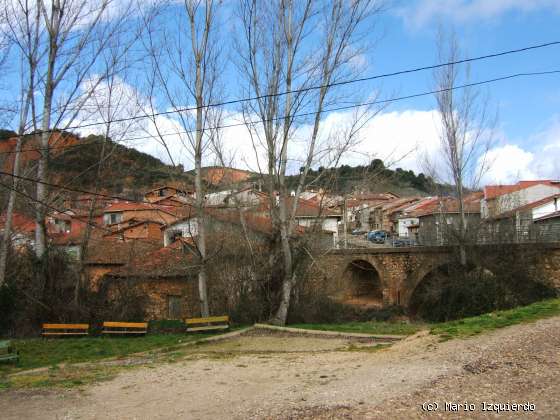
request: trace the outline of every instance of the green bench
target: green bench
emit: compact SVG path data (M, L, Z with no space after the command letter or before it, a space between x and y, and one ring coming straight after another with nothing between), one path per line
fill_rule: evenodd
M0 341L0 362L9 361L17 361L19 357L18 354L13 348L10 341L8 340L4 340Z

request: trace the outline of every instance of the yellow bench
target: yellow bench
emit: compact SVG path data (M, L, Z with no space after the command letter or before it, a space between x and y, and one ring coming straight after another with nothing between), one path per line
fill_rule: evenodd
M201 318L196 318L186 319L185 323L187 327L187 332L203 331L223 329L229 329L229 316L225 316L220 316Z
M42 335L46 337L67 336L81 336L88 335L89 324L62 324L44 323L42 326Z
M103 322L103 327L102 334L147 334L148 323L126 322Z

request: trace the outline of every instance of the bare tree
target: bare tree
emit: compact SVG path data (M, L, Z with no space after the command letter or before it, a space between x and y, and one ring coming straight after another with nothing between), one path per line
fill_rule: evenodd
M36 211L35 251L40 258L46 251L45 207L43 203L49 201L47 192L49 151L53 127L63 128L70 126L80 112L83 106L101 82L106 79L107 73L99 71L97 67L102 53L107 47L109 40L125 29L126 15L131 8L125 4L111 0L53 0L47 3L42 0L37 0L36 4L41 21L39 51L40 60L37 65L38 77L41 81L40 88L35 92L42 111L36 118L41 121L37 125L40 129L40 144L42 151L37 167L38 182L36 189L37 206Z
M373 0L356 1L330 0L326 2L282 0L263 2L255 0L240 0L241 35L238 43L240 72L245 78L247 95L257 99L246 104L243 110L247 127L251 136L260 172L268 191L271 218L278 235L276 260L271 260L271 270L279 271L274 265L277 261L282 268L279 306L271 322L281 324L286 322L293 287L297 280L293 235L296 222L295 217L301 193L305 187L309 169L321 159L327 160L328 152L340 154L348 150L337 141L323 149L321 140L330 136L320 132L327 107L343 100L349 103L357 98L333 86L336 81L351 79L356 73L352 63L362 52L365 24L369 20L371 30L375 22L375 16L381 9L381 3ZM298 131L305 123L310 127L302 150L298 154L298 165L301 169L297 186L293 194L288 190L287 175L294 169L292 163L296 139L302 134ZM312 116L306 120L298 119L295 115L300 111ZM368 112L354 114L357 121L364 118ZM350 130L348 138L355 140L357 130ZM360 123L355 123L356 128L362 127Z
M8 250L11 241L13 216L16 202L20 171L21 155L30 112L35 116L34 93L36 86L36 68L38 60L38 54L40 15L37 7L33 7L26 3L21 4L20 16L24 18L16 22L13 18L14 5L13 1L2 1L3 11L1 16L2 26L2 39L7 40L7 45L13 46L15 55L20 57L21 68L20 73L20 99L18 105L19 120L17 131L18 135L13 160L11 184L12 188L9 193L3 237L0 246L0 287L4 284L6 269Z
M440 145L441 154L437 161L443 162L444 167L431 162L431 171L438 180L452 181L458 203L459 223L457 238L459 243L461 264L466 265L467 256L465 247L467 224L465 208L465 201L466 189L474 189L478 187L481 178L487 169L487 153L493 142L493 131L496 119L489 112L488 98L472 87L467 87L460 90L455 88L460 84L468 84L470 77L470 68L468 64L451 64L434 70L434 79L437 92L435 96L438 110L441 120ZM441 30L438 39L438 52L440 62L455 62L461 59L461 53L455 34L446 34Z
M104 170L109 160L116 150L119 143L124 142L127 134L134 126L135 121L132 117L138 115L139 111L136 107L128 91L123 87L122 82L133 60L127 59L130 48L134 45L136 37L141 35L141 28L137 28L135 36L129 37L116 36L108 42L108 47L101 55L102 65L104 69L105 79L91 96L82 109L85 120L93 119L102 123L101 145L98 160L90 167L84 169L80 175L95 170L96 174L93 187L93 194L90 198L89 207L83 235L78 254L78 274L74 292L74 303L77 308L79 304L80 293L87 280L86 266L90 240L95 226L94 221L95 213L98 209L97 195L100 190L100 185L104 175ZM120 121L125 113L127 119ZM133 32L136 28L130 28Z
M212 134L207 128L212 109L207 106L217 101L219 90L218 81L221 69L221 61L219 48L218 15L220 2L211 0L188 0L183 3L181 12L177 14L177 9L173 9L173 19L169 19L169 15L164 15L165 26L157 37L151 30L147 45L152 57L152 71L149 75L148 88L149 96L148 115L154 113L157 96L166 101L177 113L173 123L177 129L177 134L172 141L180 141L180 147L194 163L195 209L198 231L194 239L199 262L198 283L201 314L204 318L209 315L209 308L207 290L207 238L205 226L205 189L202 170L204 161L211 148L209 138ZM152 118L151 122L172 163L179 157L173 152L179 149L168 144L169 129L165 130L157 118ZM192 104L196 110L180 111ZM170 7L179 8L178 4L170 3ZM153 25L152 12L148 22Z

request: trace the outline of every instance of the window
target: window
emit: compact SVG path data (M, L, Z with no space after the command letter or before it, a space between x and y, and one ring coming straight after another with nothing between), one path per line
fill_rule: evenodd
M167 295L168 311L168 319L182 319L183 315L183 310L182 297L179 295Z
M122 220L122 213L110 213L109 218L109 224L111 224L120 223Z
M183 236L181 230L173 230L168 233L168 239L170 244L175 242L177 240Z

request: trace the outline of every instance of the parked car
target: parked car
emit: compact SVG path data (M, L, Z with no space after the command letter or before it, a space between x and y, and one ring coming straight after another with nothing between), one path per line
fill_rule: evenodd
M414 246L414 241L410 238L395 238L393 241L393 246L396 247L407 247Z
M389 232L381 230L376 230L368 233L367 238L370 241L376 243L385 243L386 239L388 239L390 235L389 236Z
M362 229L359 228L352 230L351 235L362 235L367 234L367 231L366 231Z

